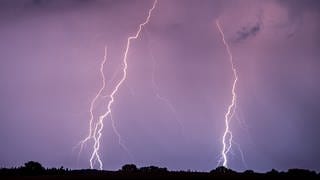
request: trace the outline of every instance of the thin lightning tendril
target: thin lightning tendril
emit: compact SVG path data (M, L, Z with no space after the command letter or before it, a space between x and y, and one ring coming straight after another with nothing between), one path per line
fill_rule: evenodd
M152 50L150 46L150 41L148 41L148 48L149 52L152 62L152 67L151 78L153 91L155 94L155 96L158 100L163 102L169 109L174 115L176 117L174 117L180 128L182 132L183 133L184 133L184 129L183 124L179 119L177 116L177 112L175 108L168 98L167 98L160 94L160 89L156 81L156 76L155 78L157 62L155 58ZM147 30L148 37L150 37L150 34Z
M232 53L228 44L225 39L225 36L222 28L220 24L219 20L216 20L216 25L221 35L223 43L229 56L230 64L231 62L231 67L233 72L234 80L232 86L232 100L230 105L228 106L227 111L225 115L225 130L222 139L222 143L223 145L221 153L223 164L224 167L228 167L228 160L227 156L232 146L232 137L233 139L232 133L229 126L229 123L233 116L235 111L236 105L236 101L237 97L236 92L236 86L238 79L238 77L236 69L234 64L233 59ZM221 162L221 160L218 161Z
M237 143L233 141L233 145L234 143L237 147L240 154L241 160L245 168L248 169L248 167L245 159L244 154L240 145L240 144Z
M142 29L145 25L149 23L152 11L156 8L157 0L155 0L151 9L149 9L147 18L146 19L141 25L140 23L138 30L134 36L130 36L127 40L126 48L124 53L123 64L123 75L119 82L118 82L113 90L110 95L110 99L107 105L107 111L99 117L99 120L95 127L93 135L94 135L93 140L94 138L94 144L93 148L94 148L92 155L90 159L90 166L93 170L95 164L94 162L98 161L99 165L99 167L102 171L103 167L103 164L100 157L99 153L100 145L100 141L104 125L103 122L105 118L109 115L110 116L112 112L112 105L114 102L114 97L117 93L120 87L126 79L127 75L127 71L128 65L127 61L128 53L130 47L131 41L137 39L139 36ZM112 126L114 130L117 134L119 138L119 142L121 142L120 139L121 139L120 135L117 130L115 130L114 122L112 122Z
M89 140L92 138L94 138L94 135L92 130L94 121L94 115L93 111L95 103L105 88L106 84L105 81L104 66L107 60L107 46L105 46L104 53L104 57L102 62L100 66L100 72L102 79L102 85L101 87L93 99L90 104L90 108L89 110L90 114L89 127L89 132L88 136L79 143L80 147L79 155L80 155L83 149L84 144Z
M151 57L153 61L152 80L152 84L153 88L156 98L160 99L159 100L164 102L175 115L177 113L174 107L167 98L166 98L161 95L160 95L159 91L159 87L155 80L155 74L156 62L152 53L150 53L151 55ZM180 121L179 124L181 124Z
M118 143L129 156L132 161L134 161L133 155L132 154L128 148L123 142L122 138L119 131L117 130L116 125L111 113L110 114L111 124L112 128L118 139Z

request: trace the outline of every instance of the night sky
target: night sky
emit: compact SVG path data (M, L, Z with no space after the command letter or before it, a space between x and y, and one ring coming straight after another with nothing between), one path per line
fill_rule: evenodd
M128 56L128 77L116 96L112 116L120 133L134 160L119 146L117 137L112 129L110 119L106 119L101 144L101 156L105 169L117 170L127 163L134 163L139 166L164 166L171 170L184 169L208 171L216 167L222 146L221 141L224 129L224 115L231 100L231 91L233 76L227 53L215 24L216 19L220 20L233 55L239 78L236 91L238 96L235 115L229 124L235 140L229 156L229 167L236 170L251 169L264 172L272 169L305 168L320 171L320 83L320 1L316 0L173 0L159 0L148 24L143 29L138 40L132 41ZM136 32L139 24L143 22L153 1L145 0L0 0L0 167L20 166L27 161L38 161L47 167L89 168L89 160L92 150L92 141L88 142L78 158L79 149L76 145L88 134L90 102L101 86L100 65L104 55L104 47L108 45L108 55L105 70L107 87L103 94L108 95L121 77L121 66L127 38ZM106 110L106 101L99 97L94 113L98 114ZM158 100L157 93L166 98L174 108L174 112L164 101ZM246 163L241 160L240 147Z

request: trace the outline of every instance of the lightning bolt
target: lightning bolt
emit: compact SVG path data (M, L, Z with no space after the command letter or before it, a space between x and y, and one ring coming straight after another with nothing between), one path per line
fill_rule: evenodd
M219 20L216 20L216 25L221 35L223 43L229 56L230 64L231 64L231 68L233 72L234 80L233 79L232 89L231 94L232 92L232 98L231 102L228 107L224 117L225 125L225 130L223 134L222 140L223 148L222 146L221 156L223 163L222 165L225 167L228 167L228 160L227 156L232 146L232 137L233 139L232 133L229 126L230 121L232 118L236 108L236 99L237 101L236 88L238 77L237 72L234 64L233 59L232 53L228 44L225 39L225 37L222 26L220 24Z
M89 133L87 137L81 141L80 142L78 145L80 145L80 150L78 155L79 157L83 149L84 144L91 139L94 138L93 130L94 118L94 114L93 112L94 106L97 100L105 88L106 86L105 80L106 80L104 72L104 66L107 60L107 46L105 46L104 53L104 57L102 62L100 66L100 72L102 80L102 85L101 87L95 96L92 100L90 104L89 113L90 113L89 126Z
M105 80L106 80L104 73L104 66L106 62L107 58L107 45L105 48L105 53L104 58L102 62L100 67L100 71L102 79L102 85L95 97L93 99L90 105L90 111L89 109L90 115L89 135L83 140L79 142L81 146L80 149L78 156L79 157L82 151L83 147L86 142L92 138L94 139L95 137L93 136L95 131L93 130L92 130L94 126L93 127L94 116L93 111L95 103L99 97L103 98L107 98L109 96L103 95L102 94L102 93L106 86ZM110 113L110 115L111 123L113 131L114 132L118 139L118 143L123 150L129 155L131 160L133 161L134 158L133 157L131 153L124 143L118 130L117 130L115 122L111 115ZM118 73L120 69L121 68L117 68L117 69L114 73L109 81L110 82L113 80ZM91 158L97 157L96 156L96 153L98 152L95 152L95 156ZM96 164L94 163L92 163L91 167L93 167L93 164ZM95 159L94 159L95 160L94 162L98 161Z
M104 119L109 116L111 116L112 110L112 106L115 100L115 95L118 93L119 89L123 83L126 79L127 75L128 64L127 60L129 49L130 49L131 41L137 39L139 36L142 29L145 25L149 23L151 15L156 6L157 2L157 0L153 2L152 8L149 9L147 18L144 22L140 24L138 29L135 35L133 36L128 37L126 47L124 54L123 63L123 73L122 77L118 83L116 85L113 90L110 94L109 98L110 98L107 105L107 111L99 117L99 119L94 129L93 136L94 142L93 151L90 160L90 167L93 169L96 161L97 162L99 163L99 167L102 171L103 167L103 164L99 155L100 143L102 132L104 125ZM114 131L118 135L119 139L121 139L119 132L115 129L114 122L112 122L112 126ZM90 131L91 133L89 134L91 138L92 134L91 129ZM118 141L121 142L120 140Z

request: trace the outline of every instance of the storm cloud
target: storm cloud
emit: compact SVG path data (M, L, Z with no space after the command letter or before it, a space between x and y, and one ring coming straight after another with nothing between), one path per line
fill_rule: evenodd
M236 42L244 41L245 40L251 37L252 37L256 36L259 32L260 30L261 32L261 24L258 23L252 26L242 27L240 31L237 32L237 37L235 39Z

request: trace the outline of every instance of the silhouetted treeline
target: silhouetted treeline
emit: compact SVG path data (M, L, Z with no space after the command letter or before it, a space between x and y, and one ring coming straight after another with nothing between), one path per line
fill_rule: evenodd
M192 178L203 179L222 178L245 179L257 179L268 178L266 179L291 178L296 177L306 179L320 179L320 174L313 171L302 169L290 169L286 172L279 172L273 169L271 171L264 173L258 173L251 170L247 170L243 172L237 172L227 168L223 167L219 167L209 172L178 171L168 171L167 168L162 168L154 166L144 167L139 168L133 164L128 164L123 166L120 170L116 171L104 171L87 169L81 170L75 170L65 169L64 167L47 169L37 162L32 161L25 163L23 167L9 168L4 168L0 169L0 179L58 179L56 178L63 179L109 179L122 179L126 178L135 179L148 179L152 178L169 179L173 178L176 179L187 179Z

